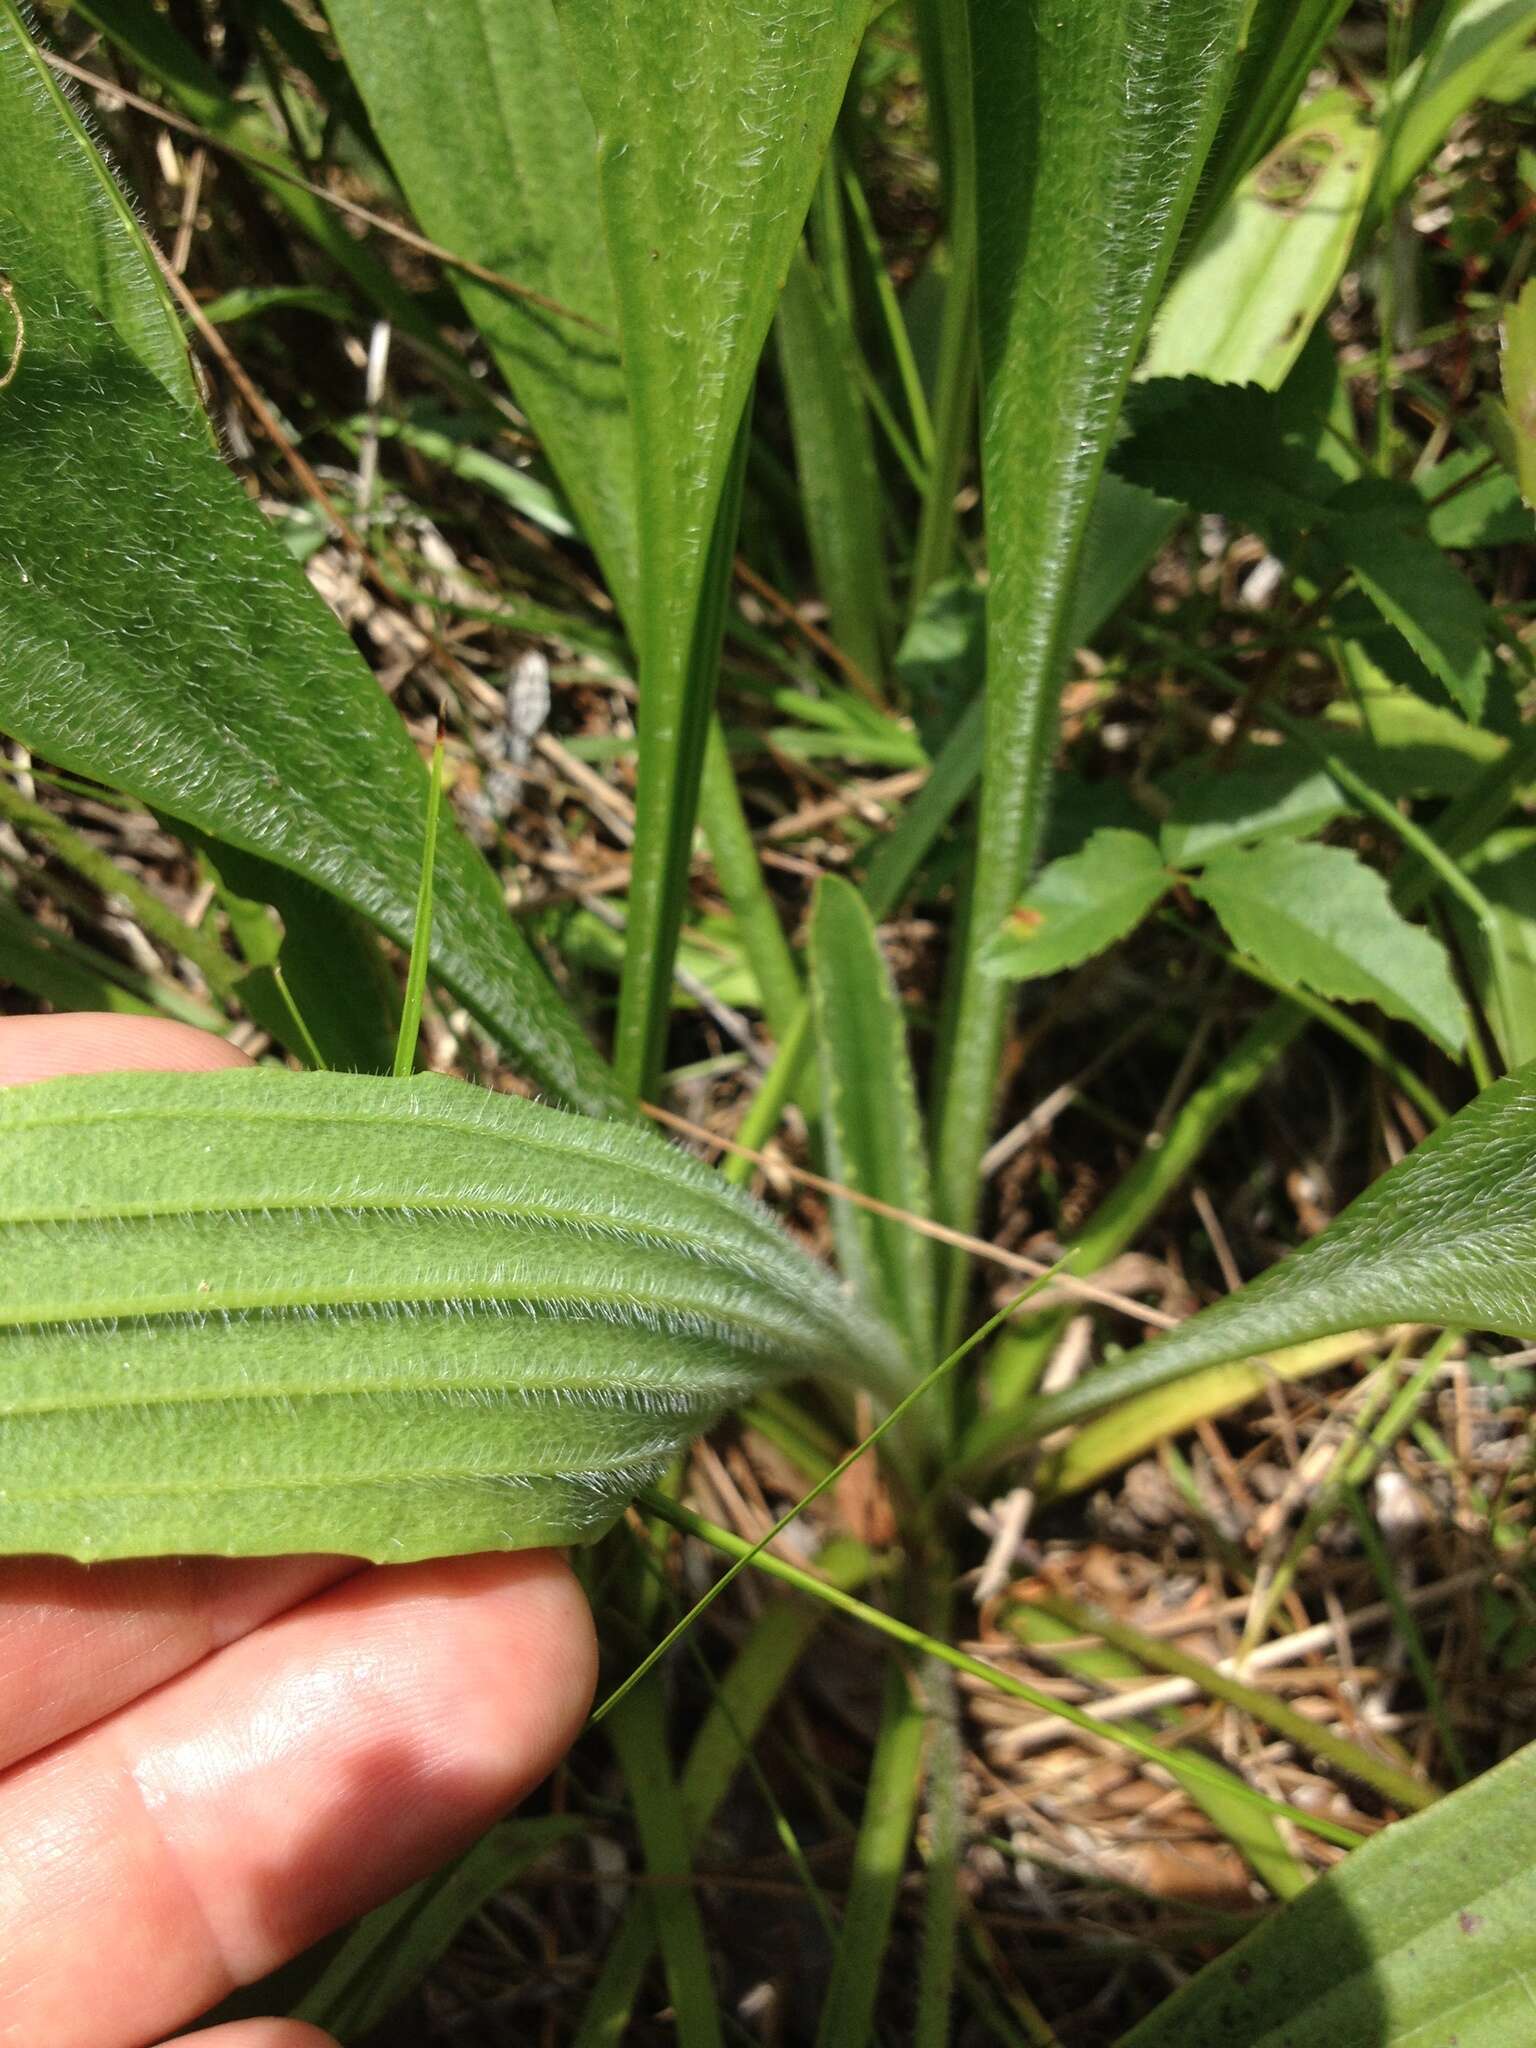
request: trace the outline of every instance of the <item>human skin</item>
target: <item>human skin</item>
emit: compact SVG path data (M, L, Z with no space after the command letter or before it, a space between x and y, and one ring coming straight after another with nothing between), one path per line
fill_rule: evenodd
M0 2048L145 2048L435 1866L472 1840L547 1775L582 1726L595 1684L596 1654L590 1611L565 1562L547 1550L380 1567L338 1557L180 1558L83 1566L59 1559L0 1559ZM225 1042L168 1020L106 1016L0 1018L0 1087L102 1070L214 1068L247 1063ZM197 2033L196 2048L325 2048L326 2036L293 2021L261 2020Z

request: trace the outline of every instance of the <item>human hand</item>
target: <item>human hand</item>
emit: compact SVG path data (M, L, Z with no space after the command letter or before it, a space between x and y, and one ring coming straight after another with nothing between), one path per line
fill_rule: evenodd
M18 2048L144 2048L447 1858L545 1777L582 1725L595 1681L595 1640L585 1600L565 1563L548 1551L379 1567L337 1557L154 1560L83 1567L58 1559L0 1560L0 2045ZM0 1086L72 1073L139 1068L201 1069L244 1063L234 1048L189 1027L149 1018L65 1016L0 1019ZM199 2033L198 2048L325 2048L315 2029L273 2019Z

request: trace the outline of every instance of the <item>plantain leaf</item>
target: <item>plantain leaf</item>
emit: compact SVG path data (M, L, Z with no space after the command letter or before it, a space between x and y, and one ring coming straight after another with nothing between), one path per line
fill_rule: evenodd
M986 971L1010 980L1034 980L1086 961L1128 934L1148 915L1174 882L1153 841L1143 833L1108 827L1095 832L1081 851L1048 864L994 936L983 957Z
M1043 839L1069 642L1073 582L1094 492L1135 357L1144 338L1215 130L1250 6L1238 0L1078 0L1070 7L1036 5L1034 0L970 0L979 150L979 305L984 391L983 463L989 554L986 740L969 933L960 955L947 1074L935 1146L935 1207L941 1222L965 1228L974 1220L980 1159L992 1115L1010 989L983 967L982 952L1023 890ZM958 1264L952 1270L946 1336L958 1302Z
M1363 1845L1183 1987L1125 2039L1120 2048L1338 2048L1356 2043L1377 2048L1503 2048L1529 2038L1536 1957L1536 1874L1529 1849L1536 1824L1536 1745L1529 1745L1472 1783Z
M802 247L791 262L777 316L778 351L794 441L796 466L817 587L826 602L832 636L868 678L880 679L886 669L892 604L884 552L882 489L868 408L857 374L857 342L837 305Z
M645 483L639 505L640 600L628 619L640 661L639 782L626 968L615 1051L620 1074L632 1090L649 1082L664 1032L718 657L719 629L710 584L720 588L736 543L728 490L748 393L869 11L864 0L760 0L752 6L723 8L709 0L559 0L559 16L599 139L599 188L617 300L634 442L634 474Z
M427 779L396 713L273 533L216 458L201 420L176 402L80 295L48 246L0 200L0 264L26 320L17 373L0 396L0 643L0 727L54 763L111 783L172 817L302 875L360 911L404 946L411 942ZM496 879L465 838L450 832L440 848L435 971L536 1080L561 1098L598 1111L619 1105L610 1077L504 909Z
M1391 1015L1413 1023L1451 1053L1459 1051L1465 1039L1465 1016L1444 949L1428 931L1405 920L1393 905L1385 880L1343 848L1272 841L1253 847L1224 847L1188 886L1216 911L1234 944L1283 981L1331 998L1375 1003Z
M809 934L812 1002L820 1054L830 1171L834 1179L895 1208L926 1217L929 1211L929 1180L924 1135L901 1010L870 913L854 887L839 878L825 875L816 889ZM840 1261L867 1304L904 1335L915 1361L933 1357L935 1339L932 1245L908 1225L842 1201L833 1202Z
M75 284L114 325L128 347L180 403L195 409L198 399L181 330L137 220L88 135L81 114L67 98L25 30L15 0L0 0L0 195L25 196L28 217ZM11 351L0 333L0 376Z
M310 1548L392 1559L594 1537L694 1434L775 1374L848 1372L890 1392L902 1375L892 1342L752 1201L643 1129L585 1118L433 1077L404 1081L254 1069L199 1075L133 1074L69 1079L0 1092L0 1551L58 1551L84 1558L183 1551L245 1555Z
M1532 1064L1491 1086L1364 1192L1329 1228L1256 1280L1123 1360L1085 1375L1073 1388L981 1425L969 1449L984 1457L1202 1369L1300 1344L1334 1333L1399 1323L1423 1323L1536 1337L1536 1072Z
M525 409L625 611L637 587L632 447L617 345L618 314L599 211L593 127L570 64L550 0L436 0L429 13L415 0L328 0L327 11L378 135L422 229L442 245L584 317L577 321L460 272L453 281L520 405Z

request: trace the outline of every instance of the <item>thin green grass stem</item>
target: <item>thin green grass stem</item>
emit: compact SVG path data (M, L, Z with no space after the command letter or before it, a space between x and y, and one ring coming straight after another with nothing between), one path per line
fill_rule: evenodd
M737 1560L591 1715L591 1726L601 1722L667 1653L749 1562L776 1540L804 1510L829 1489L849 1468L890 1434L935 1386L1058 1271L1053 1266L954 1350L901 1399L874 1428ZM649 1505L658 1497L648 1490L644 1497Z
M1344 1848L1354 1848L1362 1838L1353 1831L1303 1809L1267 1797L1199 1757L1169 1750L1150 1738L1093 1718L1087 1713L997 1669L963 1651L822 1582L812 1574L711 1523L679 1504L647 1490L640 1499L647 1512L733 1558L738 1569L749 1564L826 1602L911 1651L923 1653L1101 1741L1110 1743L1161 1767L1178 1779L1215 1785Z
M1407 1655L1436 1725L1447 1761L1458 1784L1466 1784L1472 1775L1446 1706L1443 1690L1414 1612L1403 1598L1397 1572L1380 1532L1356 1486L1345 1485L1343 1497L1385 1602L1392 1611L1394 1629Z
M393 1067L394 1078L409 1077L415 1069L430 952L437 839L444 778L445 739L440 728L433 754L429 784L421 870L419 881L411 952Z
M1121 1650L1147 1668L1190 1680L1206 1695L1245 1713L1295 1747L1344 1771L1397 1806L1413 1811L1425 1809L1443 1794L1303 1714L1273 1694L1249 1684L1160 1638L1151 1637L1121 1622L1062 1598L1048 1598L1040 1604L1067 1626Z

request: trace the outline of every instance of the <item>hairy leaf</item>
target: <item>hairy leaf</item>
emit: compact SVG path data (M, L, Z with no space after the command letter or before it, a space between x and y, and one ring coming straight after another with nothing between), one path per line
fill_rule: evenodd
M1443 948L1425 929L1408 923L1393 905L1384 879L1342 848L1272 842L1253 847L1224 849L1189 886L1216 911L1234 944L1283 981L1333 999L1370 1002L1420 1028L1450 1052L1458 1051L1466 1035L1463 1011Z
M1337 2048L1343 2043L1370 2043L1372 2048L1422 2048L1455 2042L1462 2048L1505 2048L1530 2036L1531 1976L1536 1972L1536 1874L1529 1848L1536 1825L1536 1745L1530 1746L1421 1814L1399 1822L1357 1850L1183 1987L1125 2039L1121 2048Z
M983 959L988 972L1014 980L1038 979L1089 959L1132 931L1165 894L1173 881L1153 841L1142 832L1105 828L1094 833L1082 851L1048 864L993 937Z
M901 1010L869 911L852 885L828 875L818 884L810 927L811 990L820 1057L830 1172L834 1179L890 1206L926 1217L930 1208L927 1154ZM935 1341L932 1246L908 1225L837 1200L833 1209L841 1264L871 1309L905 1335L915 1364L932 1360Z
M974 1218L980 1159L993 1112L1008 988L982 966L982 952L1025 886L1043 838L1070 629L1074 577L1094 493L1133 362L1144 338L1212 139L1248 12L1242 0L1081 0L1065 9L1022 0L971 0L979 165L979 304L984 390L983 471L989 550L986 740L969 937L959 959L946 1083L936 1140L935 1208L942 1222L967 1228Z
M615 1050L619 1071L631 1090L648 1083L661 1050L715 680L724 583L736 539L728 490L751 383L867 17L865 0L764 0L724 9L703 0L559 0L559 14L581 88L598 131L599 188L618 308L639 499L640 598L628 621L640 660L640 768L626 967Z
M411 941L427 780L397 713L237 483L217 461L201 421L171 398L76 290L44 240L0 208L0 262L25 317L25 344L15 376L0 398L0 556L10 567L0 582L0 726L53 763L108 781L167 814L304 876L358 909L403 945ZM449 832L440 849L435 971L543 1087L580 1106L604 1111L619 1102L607 1072L503 908L499 884L467 840Z
M1329 1228L1246 1287L1120 1362L1086 1374L1072 1389L1032 1404L1027 1425L1030 1437L1201 1369L1303 1343L1334 1333L1399 1323L1426 1323L1536 1338L1536 1083L1536 1066L1527 1066L1486 1090L1362 1194Z
M196 391L181 331L137 219L89 138L80 112L66 97L25 30L15 0L0 0L0 194L24 200L29 220L78 289L112 323L126 345L182 405L196 408ZM11 354L4 314L0 312L0 377Z
M407 1081L255 1070L199 1075L134 1074L71 1079L0 1092L0 1551L57 1551L83 1557L189 1551L244 1555L317 1548L386 1559L588 1538L693 1435L773 1374L848 1371L889 1387L900 1373L888 1340L754 1203L643 1129L584 1118L433 1077Z

